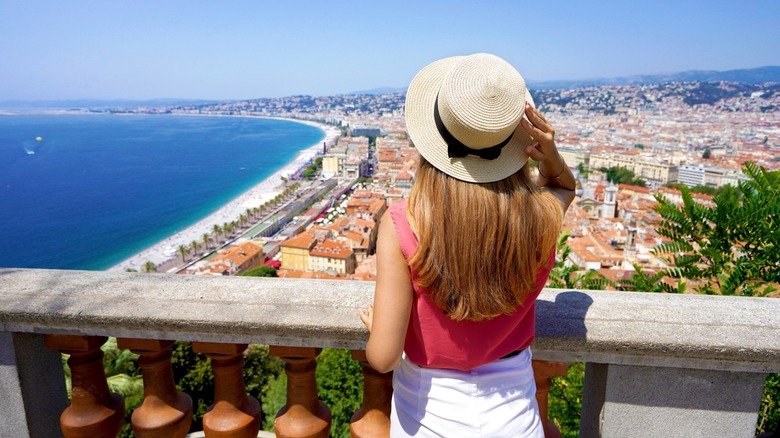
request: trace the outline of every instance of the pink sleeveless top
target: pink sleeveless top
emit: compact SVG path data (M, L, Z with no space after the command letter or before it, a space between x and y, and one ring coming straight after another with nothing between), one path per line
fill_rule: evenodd
M469 370L494 361L514 351L529 347L534 338L535 328L535 310L534 303L545 283L554 264L554 252L546 267L538 272L534 289L520 306L513 313L499 316L488 321L455 321L444 314L442 310L431 301L428 290L413 283L414 295L410 320L405 339L404 351L411 362L422 367ZM402 253L407 260L411 258L418 245L418 240L412 231L406 215L407 201L391 205L388 209L400 242ZM412 268L411 273L412 281L416 280L416 274Z

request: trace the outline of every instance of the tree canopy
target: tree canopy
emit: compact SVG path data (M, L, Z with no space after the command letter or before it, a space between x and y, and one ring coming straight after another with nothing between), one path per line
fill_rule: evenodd
M274 267L266 265L262 265L248 270L237 275L241 276L264 277L277 277L277 271Z
M597 169L605 173L608 181L617 185L620 184L628 184L641 187L646 187L647 185L643 179L637 178L633 171L624 167L609 167L611 168L602 167Z

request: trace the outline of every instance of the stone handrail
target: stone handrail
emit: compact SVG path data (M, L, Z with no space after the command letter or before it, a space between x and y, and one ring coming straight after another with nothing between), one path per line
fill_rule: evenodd
M537 337L532 350L536 359L587 362L581 433L585 436L651 436L658 431L678 435L695 429L694 436L718 426L718 436L751 436L765 373L780 372L780 300L773 299L550 289L543 291L537 303ZM151 339L171 339L221 343L259 343L295 347L329 347L361 350L368 335L357 317L358 309L372 299L373 284L347 281L207 277L129 273L16 269L0 269L0 328L1 332L103 336ZM682 418L676 413L681 406L690 411ZM716 394L731 391L730 398Z

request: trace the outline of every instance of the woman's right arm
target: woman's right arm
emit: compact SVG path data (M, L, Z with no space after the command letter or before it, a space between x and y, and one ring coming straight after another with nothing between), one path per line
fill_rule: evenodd
M366 348L367 359L373 368L382 373L393 370L401 360L406 333L410 317L413 298L413 289L409 267L402 253L399 240L389 213L386 213L379 222L376 257L377 275L375 293L373 306L367 307L359 315L369 330L370 336Z

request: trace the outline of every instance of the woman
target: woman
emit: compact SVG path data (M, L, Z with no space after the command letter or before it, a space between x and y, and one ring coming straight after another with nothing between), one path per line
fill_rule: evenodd
M381 373L394 370L391 436L543 436L531 366L530 345L534 336L534 303L554 263L555 248L564 213L574 196L575 180L556 149L553 128L535 108L521 75L505 61L490 54L441 59L421 69L408 88L406 104L407 130L421 157L409 201L392 205L379 224L377 248L377 279L374 303L361 311L360 317L371 333L366 350L370 364ZM538 162L538 184L531 180L528 157Z

